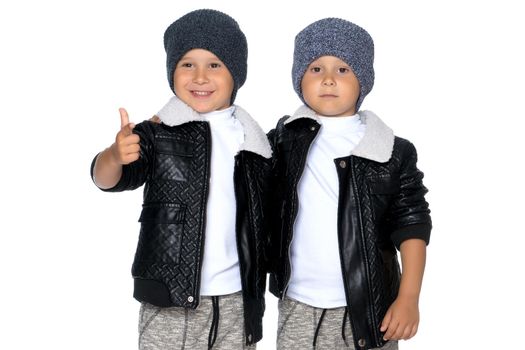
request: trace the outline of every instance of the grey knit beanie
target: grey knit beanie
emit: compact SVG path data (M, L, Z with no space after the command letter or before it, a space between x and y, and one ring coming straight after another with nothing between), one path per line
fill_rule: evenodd
M374 83L374 71L373 67L374 53L374 45L373 40L367 31L355 24L343 19L337 18L325 18L311 24L302 30L295 38L294 59L292 71L292 76L294 88L302 101L306 104L301 89L301 82L308 66L315 60L322 56L328 55L337 57L344 61L350 66L357 78L360 84L360 95L356 104L356 111L358 111L361 104L366 95L371 91Z
M166 30L164 34L164 45L167 56L167 72L170 88L174 91L173 73L179 60L189 51L193 49L204 49L214 53L226 66L234 79L234 86L231 99L233 105L237 91L245 83L247 72L247 42L244 34L235 20L226 14L215 10L207 9L201 9L190 12L173 22Z

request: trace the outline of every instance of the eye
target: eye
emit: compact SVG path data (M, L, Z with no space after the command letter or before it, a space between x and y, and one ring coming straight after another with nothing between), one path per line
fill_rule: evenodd
M349 72L350 70L349 68L345 67L341 67L338 69L339 73L340 73L344 74Z
M321 70L321 68L319 67L311 67L310 70L312 73L319 73Z
M193 64L188 62L184 62L180 63L179 67L190 68L194 67L193 66Z
M210 66L210 68L215 69L219 68L222 66L218 63L211 63Z

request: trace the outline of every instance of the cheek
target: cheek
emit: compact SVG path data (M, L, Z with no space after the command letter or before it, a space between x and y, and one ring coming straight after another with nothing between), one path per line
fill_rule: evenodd
M188 80L189 80L186 74L176 73L174 73L173 83L175 88L175 89L180 88L181 88L186 85Z
M231 77L225 76L227 77L222 77L218 80L220 84L220 85L224 91L229 93L230 94L232 93L234 85L233 79Z
M356 94L360 94L360 87L358 82L356 82L354 86L354 91Z
M317 87L314 80L312 79L303 79L302 83L301 84L301 89L303 96L305 100L310 98L316 94L316 89Z
M358 98L360 94L360 89L358 84L350 83L352 84L345 84L345 90L344 88L345 94L349 99L351 99L357 101Z
M357 95L357 97L360 93L360 87L359 83L357 79L355 79L352 83L351 85L353 93Z

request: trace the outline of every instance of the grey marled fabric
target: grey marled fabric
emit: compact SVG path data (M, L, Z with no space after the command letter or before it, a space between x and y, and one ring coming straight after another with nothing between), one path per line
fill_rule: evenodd
M208 350L208 341L213 315L211 297L201 297L201 301L199 306L196 310L177 307L165 308L156 307L149 304L142 304L140 311L139 328L139 350ZM242 294L239 292L231 295L219 296L219 319L217 337L212 349L219 350L245 349L254 350L256 346L245 346Z
M277 350L306 350L310 349L321 350L355 350L350 324L347 320L345 327L345 341L342 335L342 328L345 311L344 307L329 309L328 308L320 325L315 347L313 346L314 336L320 320L323 309L313 307L289 298L279 301L279 312L277 336ZM396 341L391 341L379 349L384 350L397 350L398 346Z

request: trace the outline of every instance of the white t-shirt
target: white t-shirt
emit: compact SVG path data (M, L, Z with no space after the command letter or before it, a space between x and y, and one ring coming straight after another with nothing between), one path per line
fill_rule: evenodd
M244 131L242 125L233 115L235 108L233 106L228 109L201 114L209 122L211 130L211 164L209 194L208 193L204 253L201 274L201 287L200 294L206 296L224 295L234 293L241 290L241 284L238 254L236 240L236 201L234 189L234 157L239 152L240 146L244 141Z
M291 276L287 291L289 297L315 307L330 308L345 306L346 301L342 276L337 227L339 188L339 183L334 158L349 156L351 152L364 136L366 125L362 123L358 114L347 117L320 117L321 127L316 138L312 143L306 161L304 171L298 185L298 193L299 205L297 217L294 226L294 233L291 245Z

